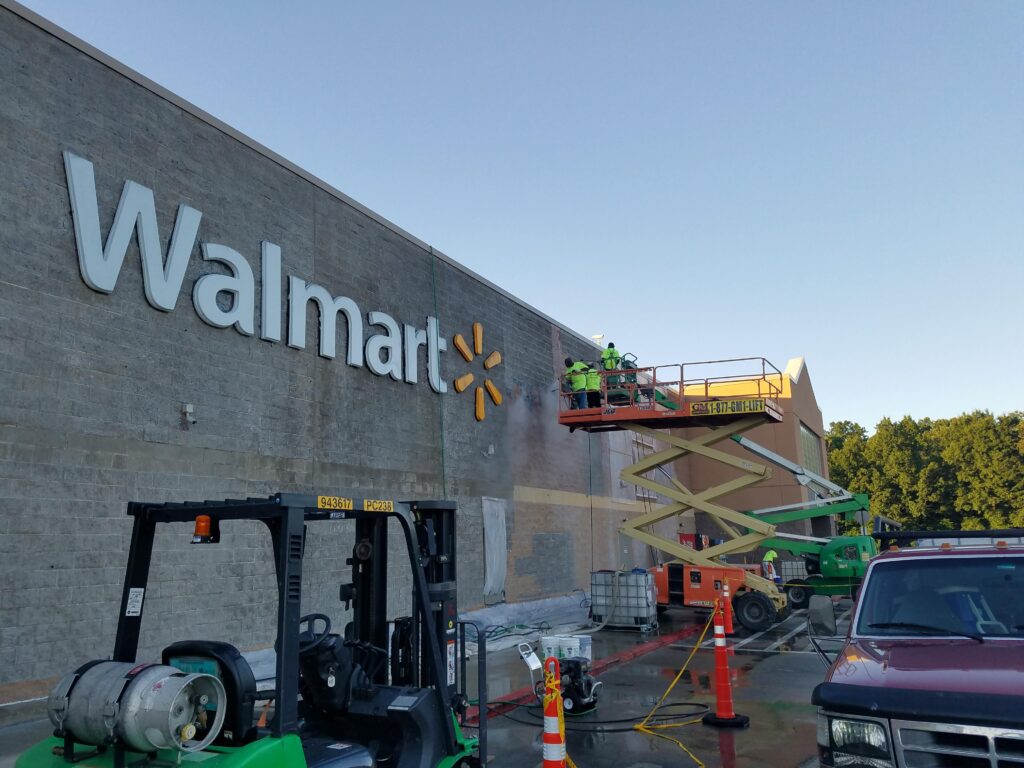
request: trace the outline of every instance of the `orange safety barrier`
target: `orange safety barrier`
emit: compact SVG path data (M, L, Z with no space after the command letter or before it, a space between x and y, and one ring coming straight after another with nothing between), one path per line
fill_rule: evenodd
M716 705L714 712L708 712L701 720L706 725L725 727L742 728L749 725L749 717L734 712L731 681L728 663L728 653L724 622L724 612L720 601L716 601L714 613L715 669Z

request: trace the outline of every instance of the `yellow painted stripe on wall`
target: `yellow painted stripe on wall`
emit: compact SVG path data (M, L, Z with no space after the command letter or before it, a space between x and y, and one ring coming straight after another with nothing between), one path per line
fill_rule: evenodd
M637 513L650 511L649 507L634 501L630 501L601 496L591 496L581 493L563 491L552 489L523 486L514 486L513 500L517 503L575 507L588 509L593 505L594 509L599 509L624 513Z

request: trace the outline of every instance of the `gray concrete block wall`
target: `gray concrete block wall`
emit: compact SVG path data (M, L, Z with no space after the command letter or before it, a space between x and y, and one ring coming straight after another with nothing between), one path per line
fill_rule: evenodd
M592 357L594 348L331 194L6 9L0 11L0 296L0 684L50 678L111 650L130 531L124 507L129 500L168 501L267 495L275 491L345 491L401 498L454 498L459 504L459 600L465 607L481 604L484 567L481 496L512 499L517 485L591 492L593 447L555 425L557 378L565 355ZM222 270L194 249L174 312L158 312L145 301L138 248L133 239L112 294L93 292L80 277L62 156L64 149L93 161L101 226L105 237L126 179L153 189L162 245L166 246L181 202L203 212L198 241L227 244L248 259L257 283L256 337L206 325L192 308L191 289L201 275ZM219 547L191 547L185 525L159 534L139 655L150 658L167 642L184 637L216 637L250 648L272 643L275 587L267 540L256 526L239 525ZM427 386L425 352L420 352L420 384L408 385L316 355L316 313L308 311L306 350L259 339L260 240L281 246L285 294L288 275L297 275L357 301L363 313L383 310L400 322L423 327L428 314L438 317L450 350L441 359L449 393L440 397ZM344 623L336 587L349 579L350 531L318 530L310 531L303 609L330 613ZM505 398L475 421L472 389L458 395L450 384L469 369L482 381L481 356L467 364L452 347L455 332L470 340L474 320L484 324L484 352L501 351L503 363L488 373ZM540 522L523 534L521 546L542 558L560 550L564 525ZM407 613L407 570L397 544L391 555L392 614ZM181 403L193 404L196 423L183 428ZM552 592L568 587L568 576L553 583Z

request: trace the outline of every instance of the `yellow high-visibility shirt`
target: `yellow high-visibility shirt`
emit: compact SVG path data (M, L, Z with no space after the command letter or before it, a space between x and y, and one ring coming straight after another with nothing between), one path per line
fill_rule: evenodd
M586 388L586 371L588 367L585 363L578 361L566 369L564 375L569 382L573 391L584 391Z
M616 348L608 348L602 351L602 365L605 370L613 370L619 367L621 355Z

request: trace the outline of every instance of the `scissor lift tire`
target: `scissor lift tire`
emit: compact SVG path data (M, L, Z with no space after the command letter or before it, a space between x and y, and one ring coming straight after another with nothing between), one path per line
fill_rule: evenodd
M759 632L767 629L777 622L778 613L772 601L764 594L754 591L747 591L737 597L734 602L736 618L743 627L751 632Z

